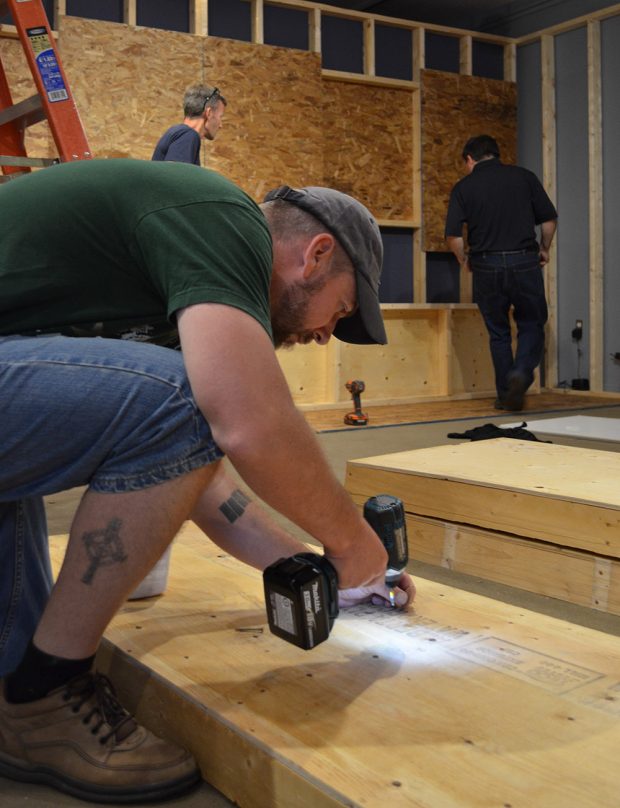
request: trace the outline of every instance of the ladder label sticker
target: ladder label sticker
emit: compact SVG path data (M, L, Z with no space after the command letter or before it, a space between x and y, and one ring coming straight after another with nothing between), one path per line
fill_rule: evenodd
M35 57L38 70L49 101L54 102L67 100L69 96L61 74L56 55L45 27L40 26L33 28L26 29L27 34Z

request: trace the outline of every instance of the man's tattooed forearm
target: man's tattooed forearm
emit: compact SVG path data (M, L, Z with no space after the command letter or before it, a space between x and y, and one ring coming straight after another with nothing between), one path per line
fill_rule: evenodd
M235 522L238 517L242 516L250 500L240 489L236 489L229 498L219 506L219 510L223 513L226 518L231 524Z
M125 553L120 535L120 530L122 523L120 519L113 518L103 530L90 531L83 534L82 538L90 563L88 568L82 578L82 582L89 585L92 583L95 574L100 567L124 562L128 557Z

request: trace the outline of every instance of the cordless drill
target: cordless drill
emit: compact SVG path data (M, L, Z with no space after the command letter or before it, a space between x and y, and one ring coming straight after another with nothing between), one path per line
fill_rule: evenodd
M395 596L394 589L406 568L408 561L408 544L405 517L404 506L401 500L391 495L381 494L368 499L364 506L364 517L379 537L388 553L388 562L386 576L386 584L389 589L390 605L395 608Z
M277 636L307 651L327 639L339 611L338 600L338 582L336 570L326 557L308 551L278 561L264 569L263 580L268 620L271 631ZM384 494L368 499L364 506L364 516L379 537L388 553L388 566L386 574L386 583L390 590L390 604L395 607L394 589L405 569L408 559L408 547L403 502L398 498Z
M354 406L354 411L346 414L344 417L344 423L348 425L360 426L368 423L368 416L362 412L361 405L361 394L365 389L365 385L363 381L359 380L353 380L346 383L346 389L351 393Z

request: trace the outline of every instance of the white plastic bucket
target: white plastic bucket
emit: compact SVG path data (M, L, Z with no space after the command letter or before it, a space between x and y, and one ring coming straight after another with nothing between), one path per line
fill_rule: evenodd
M148 574L134 590L128 598L128 600L133 600L161 595L166 590L169 568L170 557L172 548L171 543Z

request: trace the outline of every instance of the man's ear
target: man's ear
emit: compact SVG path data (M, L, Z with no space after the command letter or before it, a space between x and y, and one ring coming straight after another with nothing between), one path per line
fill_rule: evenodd
M330 262L334 252L335 244L335 238L329 233L324 232L314 236L306 246L303 253L304 261L303 278L308 279L311 275L317 271L322 271Z

